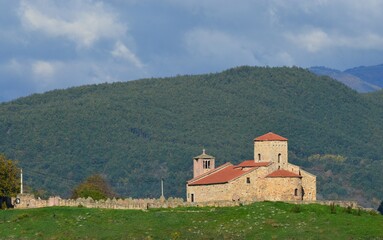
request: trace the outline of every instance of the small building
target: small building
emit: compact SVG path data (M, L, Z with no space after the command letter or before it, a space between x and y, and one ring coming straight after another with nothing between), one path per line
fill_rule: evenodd
M288 139L271 132L268 133L254 139L254 159L244 161L237 165L234 165L229 162L215 168L215 158L209 155L203 150L202 154L193 158L193 179L187 181L187 202L193 202L226 201L262 201L266 200L273 201L294 201L299 200L308 201L312 201L316 200L316 176L305 171L299 167L288 162Z

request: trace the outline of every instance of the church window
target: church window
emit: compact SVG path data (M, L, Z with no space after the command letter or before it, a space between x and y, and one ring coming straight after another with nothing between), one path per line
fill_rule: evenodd
M279 152L278 157L278 163L280 163L281 158L281 154Z
M261 154L258 154L258 161L261 161Z
M203 163L203 168L206 169L210 169L210 160L204 160Z
M294 195L297 196L298 196L298 189L295 189L294 191Z
M250 177L247 177L246 179L246 183L249 184L250 184Z

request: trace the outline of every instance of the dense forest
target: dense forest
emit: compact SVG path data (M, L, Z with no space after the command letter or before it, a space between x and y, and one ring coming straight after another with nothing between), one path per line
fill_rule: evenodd
M355 199L367 206L377 206L383 198L383 177L381 173L383 166L383 124L383 92L361 94L330 78L317 76L307 70L295 67L291 68L248 67L244 66L213 74L139 80L135 81L85 86L37 94L0 105L0 149L8 158L17 159L24 171L25 181L31 191L44 195L70 196L72 189L90 175L98 173L103 175L121 197L160 197L160 179L165 178L165 196L185 197L185 182L192 177L192 158L200 153L204 147L208 154L215 156L218 165L228 161L236 163L253 158L253 138L272 131L289 139L289 157L291 162L298 164L317 175L319 197L329 199Z

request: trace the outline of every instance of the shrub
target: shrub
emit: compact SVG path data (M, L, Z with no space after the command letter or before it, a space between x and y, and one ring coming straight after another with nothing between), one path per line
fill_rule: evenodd
M336 207L334 202L330 204L330 210L331 214L336 214Z
M359 207L356 213L357 216L361 216L362 211L363 210Z
M295 213L299 213L303 210L302 209L301 205L295 204L297 205L295 205L291 208L291 212Z
M375 216L379 214L380 213L374 210L370 210L368 213L373 216Z
M114 197L115 195L111 189L111 188L104 177L98 174L95 174L86 179L86 180L75 188L71 197L75 199L80 198L86 198L90 197L94 200L98 200L110 198Z
M6 208L7 210L7 205L5 201L3 201L1 205L1 209L5 210Z
M352 207L351 206L347 206L344 210L346 213L351 214L352 212Z
M381 212L379 213L383 215L383 200L380 204L380 205L377 210L379 212Z

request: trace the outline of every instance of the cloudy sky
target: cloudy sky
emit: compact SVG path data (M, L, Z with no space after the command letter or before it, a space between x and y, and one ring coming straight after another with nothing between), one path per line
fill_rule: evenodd
M239 1L229 0L67 0L0 0L0 101L6 101L35 93L87 84L130 80L149 77L158 77L215 72L240 65L275 66L325 66L341 70L362 65L375 65L383 63L383 1L377 0L244 0Z

